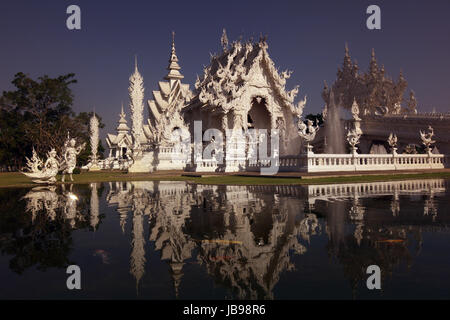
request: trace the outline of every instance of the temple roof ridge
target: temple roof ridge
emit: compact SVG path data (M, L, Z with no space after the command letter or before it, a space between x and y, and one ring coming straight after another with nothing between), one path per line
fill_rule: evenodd
M292 72L288 70L281 72L276 68L274 62L270 57L268 51L267 37L261 37L258 42L234 40L229 47L223 46L224 50L220 54L212 56L209 66L205 67L203 71L203 75L198 78L195 84L196 93L200 102L205 105L221 106L225 111L233 108L233 101L242 95L248 86L246 84L255 85L259 81L259 85L265 85L261 82L264 77L268 77L266 85L271 86L277 91L277 96L281 98L282 104L288 106L297 113L303 107L305 100L299 102L298 105L294 105L294 100L298 92L298 85L291 90L286 90L286 80L290 78ZM266 76L257 75L261 70ZM222 36L222 44L224 36Z

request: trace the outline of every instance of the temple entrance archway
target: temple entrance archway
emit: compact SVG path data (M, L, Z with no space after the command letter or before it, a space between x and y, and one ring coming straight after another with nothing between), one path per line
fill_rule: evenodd
M261 129L271 129L271 115L267 107L265 98L256 97L251 100L251 107L247 115L248 128Z

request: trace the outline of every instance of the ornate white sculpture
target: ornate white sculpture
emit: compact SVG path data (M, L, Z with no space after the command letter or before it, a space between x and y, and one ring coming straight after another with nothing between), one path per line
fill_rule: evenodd
M436 141L432 139L434 135L434 130L430 125L428 128L429 132L427 133L423 132L421 129L420 134L420 135L422 142L423 145L425 146L427 153L431 153L431 145L435 143Z
M319 126L318 125L314 126L312 121L308 119L307 120L307 125L304 123L301 117L297 117L297 122L298 134L307 144L306 148L308 153L312 153L312 145L310 145L310 142L314 140L316 134L319 130Z
M91 118L90 123L90 133L91 155L91 165L89 168L90 171L96 170L100 170L99 166L98 165L98 155L97 157L99 138L99 122L94 112Z
M76 146L76 141L74 138L70 138L69 133L63 149L63 161L62 165L63 171L62 182L66 181L65 180L65 175L67 172L70 176L70 180L73 181L72 173L76 166L76 160L78 155L84 148L86 144L87 143L84 143L78 146Z
M224 51L227 50L228 50L229 42L226 31L224 28L223 31L221 39L221 44Z
M359 107L356 101L356 99L354 99L351 109L351 112L354 120L358 121L362 119L359 116L359 111L360 113Z
M38 156L33 146L32 154L32 158L30 159L26 157L28 170L31 172L38 172L42 166L43 164L43 162Z
M390 133L390 134L387 141L389 145L391 148L393 154L396 154L397 149L397 145L398 139L396 135L392 133Z
M135 57L135 69L134 73L130 76L129 81L130 82L129 89L130 107L131 111L132 129L132 134L134 146L133 155L134 157L138 157L142 154L141 145L141 140L143 132L143 111L144 107L143 103L144 97L144 87L143 78L139 72L137 64L137 60Z
M26 158L27 160L27 169L31 172L21 172L25 175L33 179L32 181L36 183L52 183L56 182L56 176L58 172L59 168L59 163L57 159L56 160L57 154L55 148L48 152L48 157L44 164L42 160L38 156L33 147L33 155L31 159Z
M361 134L358 133L356 129L352 129L354 130L349 130L347 134L347 141L352 148L352 153L355 154L356 154L357 149L356 145L360 143L359 138L360 140Z

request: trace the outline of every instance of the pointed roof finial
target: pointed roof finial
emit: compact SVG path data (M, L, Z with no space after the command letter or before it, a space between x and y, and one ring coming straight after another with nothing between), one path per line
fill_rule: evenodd
M127 125L126 115L124 111L123 103L122 101L121 108L121 112L119 115L118 127L117 128L118 133L125 133L129 131L129 127Z
M135 71L138 71L137 56L135 53Z
M172 55L176 55L175 48L175 31L172 31L172 46L171 50L173 51L171 51Z
M171 51L168 68L169 72L165 78L166 80L175 79L183 79L184 77L179 71L181 68L178 63L178 58L176 54L175 45L175 33L176 32L172 31L172 38Z
M349 43L345 42L345 56L349 56L349 51L348 44Z
M374 76L379 72L379 67L378 69L377 61L375 57L375 51L372 47L371 59L369 69L370 73Z
M221 44L223 48L223 49L225 52L228 48L229 43L227 35L226 30L227 29L223 28L223 32L221 38Z

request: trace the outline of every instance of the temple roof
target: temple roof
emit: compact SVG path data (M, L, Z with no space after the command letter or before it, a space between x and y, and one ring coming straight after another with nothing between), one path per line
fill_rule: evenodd
M292 72L287 70L283 72L279 73L268 53L268 46L265 38L261 38L258 42L246 41L248 42L235 41L229 48L227 38L222 36L223 53L212 56L210 65L204 68L203 76L197 79L195 85L196 95L190 107L200 104L203 107L220 107L226 112L236 106L234 101L240 98L249 85L270 87L274 92L276 97L281 100L281 104L289 107L294 112L299 112L296 107L302 109L306 100L299 102L297 106L294 106L294 100L298 92L298 86L287 92L285 87L287 78L288 80Z
M192 94L189 88L189 84L184 84L180 82L183 77L179 71L181 68L178 63L178 59L175 52L174 33L172 33L172 45L168 68L169 72L165 79L170 81L158 81L159 90L152 91L153 95L153 100L148 100L149 112L148 124L143 127L145 136L153 143L159 144L169 136L174 126L179 128L184 127L183 119L180 114L180 110L190 101Z
M109 147L114 147L123 142L126 145L131 145L132 143L131 135L129 133L130 128L129 128L127 124L126 115L123 108L123 104L122 103L121 112L119 115L120 119L119 117L118 125L116 129L117 130L117 134L107 134L106 140ZM125 139L127 141L122 141Z
M130 135L127 133L120 133L116 135L112 134L107 134L106 140L108 144L109 147L114 147L122 143L122 142L126 145L132 145L131 135Z

